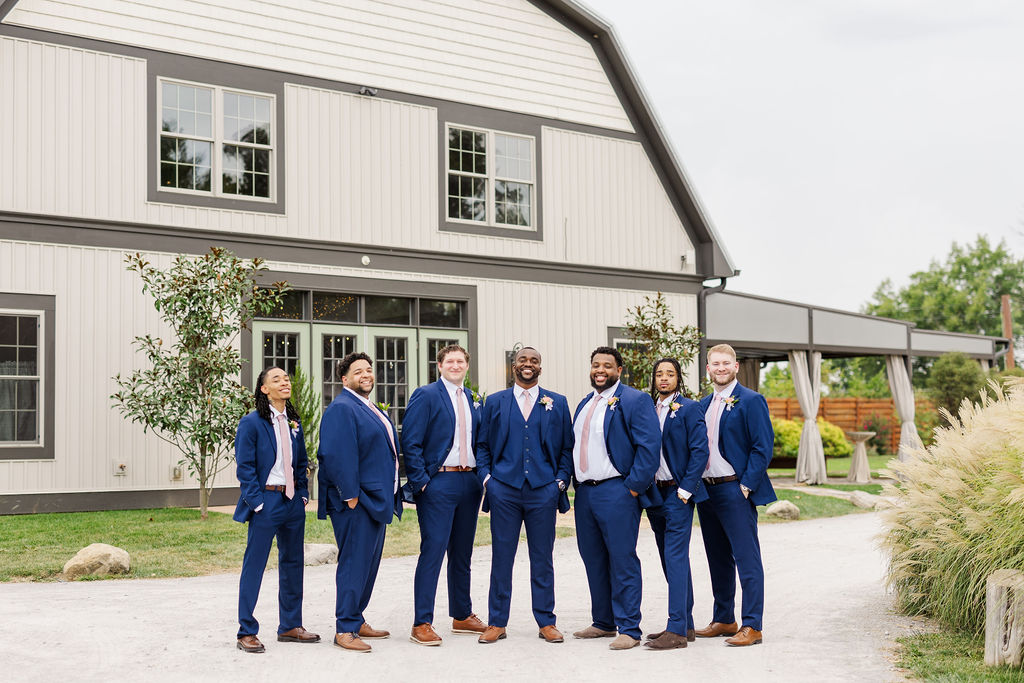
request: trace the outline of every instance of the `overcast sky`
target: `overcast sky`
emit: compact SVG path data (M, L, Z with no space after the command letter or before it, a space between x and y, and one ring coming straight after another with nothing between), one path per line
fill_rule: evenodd
M996 0L582 0L585 4L612 24L741 276L730 280L729 289L858 311L886 276L903 285L910 274L945 256L953 242L972 242L979 233L1006 240L1014 254L1024 251L1024 1Z

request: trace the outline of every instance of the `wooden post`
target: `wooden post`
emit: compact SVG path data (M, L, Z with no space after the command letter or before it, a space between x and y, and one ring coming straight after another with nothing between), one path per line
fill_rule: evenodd
M1001 298L1001 307L1003 336L1009 339L1009 347L1005 356L1006 368L1007 370L1015 368L1015 363L1013 345L1013 335L1010 296L1004 294Z
M993 572L987 579L986 599L985 664L989 666L1007 665L1020 667L1024 658L1024 572L1004 569Z

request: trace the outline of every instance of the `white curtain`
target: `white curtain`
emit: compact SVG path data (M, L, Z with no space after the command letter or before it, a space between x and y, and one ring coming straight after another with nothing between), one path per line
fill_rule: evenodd
M821 352L809 352L810 362L808 364L808 352L800 351L791 351L788 355L798 403L805 418L799 446L796 468L796 481L814 484L826 483L827 475L823 446L819 429L816 421L820 402L821 380Z
M897 414L901 422L900 443L898 458L902 462L908 459L910 451L919 449L923 446L914 421L915 413L915 401L913 389L907 369L905 357L901 356L886 356L886 362L888 379Z

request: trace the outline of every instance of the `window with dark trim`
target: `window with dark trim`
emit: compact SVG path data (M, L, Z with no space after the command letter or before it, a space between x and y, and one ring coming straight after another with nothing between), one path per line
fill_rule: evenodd
M53 322L54 296L0 294L0 459L49 459L53 457L53 368L54 356L52 326Z

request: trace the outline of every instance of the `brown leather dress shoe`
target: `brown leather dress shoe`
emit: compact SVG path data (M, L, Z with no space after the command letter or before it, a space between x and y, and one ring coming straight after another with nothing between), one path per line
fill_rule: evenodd
M461 634L482 634L487 628L479 618L475 614L471 614L464 619L453 619L451 631L454 633Z
M746 646L763 643L763 635L761 631L756 630L749 626L743 626L737 634L729 638L725 641L728 646Z
M563 634L553 625L548 625L539 629L538 637L544 639L549 643L560 643L564 642Z
M686 640L689 642L694 642L696 638L696 633L694 629L687 629L686 634ZM645 639L649 641L655 640L659 638L668 631L655 632L657 633L648 634Z
M437 634L429 623L425 623L413 627L411 632L410 641L427 646L439 646L442 642L442 638Z
M506 638L506 628L488 625L485 630L478 639L478 642L484 644L491 644Z
M255 635L246 635L237 639L237 648L249 653L261 653L265 652L265 647Z
M573 633L573 637L580 639L608 638L617 636L617 631L607 631L600 629L592 625Z
M687 647L687 638L683 635L677 634L670 631L666 630L658 638L644 642L644 647L653 650L667 650Z
M334 642L335 645L344 649L356 652L369 652L372 650L371 646L360 639L356 633L340 633L335 635Z
M711 622L706 628L694 630L696 637L706 638L722 636L733 636L738 632L739 628L738 624L734 622L730 624L726 624L718 622Z
M278 634L277 639L280 642L288 642L313 643L320 642L321 638L318 634L311 633L300 626L289 630L285 632Z
M633 648L638 646L642 643L639 639L635 639L625 634L619 634L609 645L609 649L614 650L624 650Z
M378 630L371 627L368 623L364 622L360 627L358 634L359 638L364 639L386 639L390 637L390 632L385 630Z

